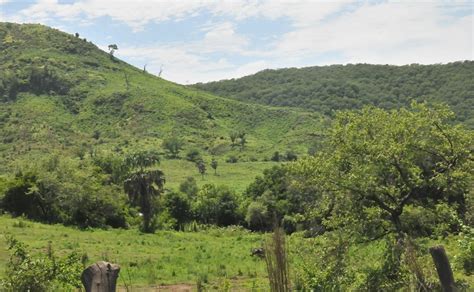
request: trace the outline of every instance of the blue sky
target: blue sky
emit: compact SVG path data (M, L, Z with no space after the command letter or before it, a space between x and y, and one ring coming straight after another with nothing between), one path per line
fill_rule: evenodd
M156 74L163 68L162 78L183 84L241 77L269 68L299 67L320 65L358 63L389 64L431 64L473 59L474 42L473 37L474 2L468 1L262 1L233 0L228 1L176 0L172 1L142 0L129 1L79 0L0 0L0 20L22 23L42 23L70 33L77 33L105 49L108 44L115 43L119 46L116 56L140 68L146 64L148 71Z

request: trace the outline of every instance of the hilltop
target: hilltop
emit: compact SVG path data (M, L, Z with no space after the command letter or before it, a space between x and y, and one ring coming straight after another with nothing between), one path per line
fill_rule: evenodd
M0 23L0 135L2 142L0 149L0 171L4 172L21 159L31 159L42 154L55 152L72 157L84 151L114 151L120 153L135 149L161 149L162 141L170 137L180 137L184 142L183 156L188 149L198 149L206 157L215 156L222 160L235 155L239 161L260 161L268 158L276 149L282 151L290 149L299 152L305 152L313 137L318 135L324 120L321 116L296 109L280 108L250 104L216 96L209 93L170 82L136 68L112 56L86 40L42 25ZM228 136L231 131L244 131L248 142L242 152L238 147L232 147Z
M447 103L457 115L458 120L473 128L474 124L474 61L464 61L446 64L426 65L413 64L404 66L357 64L322 66L310 67L298 69L292 68L273 70L266 70L243 78L196 84L191 87L209 91L215 94L228 97L237 100L261 104L299 108L330 115L336 110L357 109L367 105L373 105L386 109L392 109L407 106L414 100L432 103Z

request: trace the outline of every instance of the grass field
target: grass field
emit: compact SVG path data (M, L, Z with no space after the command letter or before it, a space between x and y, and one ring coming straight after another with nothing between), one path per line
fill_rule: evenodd
M46 225L22 219L15 219L5 216L0 216L0 275L4 274L9 255L6 246L5 236L11 235L26 244L37 252L46 252L49 241L57 255L75 250L83 254L87 254L89 264L101 260L108 260L121 265L121 269L119 281L119 286L146 287L155 287L163 285L180 284L195 285L199 277L212 290L218 289L222 285L230 285L237 289L241 288L247 290L254 288L260 291L267 286L266 274L264 261L250 255L251 248L262 246L262 235L248 232L240 229L211 229L194 233L190 232L159 231L155 234L143 234L135 230L91 230L83 231L59 225Z
M195 232L158 231L154 234L143 234L135 229L127 230L120 229L106 230L93 229L81 230L60 225L46 225L19 218L12 218L3 214L0 219L0 278L4 275L9 256L5 240L7 236L12 236L25 243L36 253L46 253L50 242L55 253L59 255L76 251L83 255L87 255L87 265L103 259L120 264L121 270L118 284L122 290L125 286L132 287L132 291L139 291L161 289L168 291L178 287L194 288L198 280L203 282L207 290L222 291L229 287L233 291L268 291L268 283L264 260L249 256L251 248L262 246L265 235L231 227L227 228L214 228ZM428 279L437 282L436 269L428 251L429 247L440 244L444 246L450 259L456 281L474 287L474 278L464 274L457 257L463 252L458 242L461 237L455 236L436 239L422 238L415 241L419 248L418 261ZM329 239L325 236L307 239L297 233L288 237L290 256L290 275L294 282L297 270L303 266L315 268L325 263L320 263ZM383 260L383 240L351 245L346 262L349 271L354 277L354 287L364 282L364 270L380 267Z
M254 178L262 174L263 170L280 164L273 162L249 162L227 163L218 159L217 176L208 164L207 174L203 178L199 173L194 163L186 160L163 160L160 165L166 177L166 189L178 189L180 183L184 181L187 177L194 177L199 187L205 184L209 184L224 185L239 193L245 190L248 185L256 179Z

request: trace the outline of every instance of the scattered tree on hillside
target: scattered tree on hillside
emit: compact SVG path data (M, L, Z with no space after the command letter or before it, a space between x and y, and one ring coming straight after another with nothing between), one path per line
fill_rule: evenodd
M196 196L199 190L196 181L193 177L187 177L186 180L181 183L179 187L180 192L181 192L185 194L189 197L192 198Z
M217 171L218 163L216 159L215 161L214 157L211 162L211 166L214 170L215 171L215 175L217 175Z
M184 144L182 140L176 137L171 137L169 138L164 140L162 144L163 147L169 152L169 156L172 158L178 158L179 153L181 150Z
M117 49L118 51L118 46L115 44L110 44L109 46L108 44L109 55L110 53L110 58L112 59L114 58L114 54Z
M235 143L238 137L238 132L233 131L229 133L229 137L231 141L231 146L234 147L235 145Z
M242 151L243 150L245 145L247 141L246 140L246 133L242 131L238 133L238 136L240 140L240 148L241 146L240 151Z
M201 174L203 179L204 179L204 176L206 172L206 166L203 160L201 160L197 162L196 165L200 174Z
M130 168L130 172L124 183L124 191L128 194L131 204L140 207L140 210L143 215L143 223L142 230L145 232L154 232L154 224L156 199L163 191L163 187L165 182L164 173L159 170L154 168L159 162L159 158L158 153L147 151L130 154L125 160L126 164Z

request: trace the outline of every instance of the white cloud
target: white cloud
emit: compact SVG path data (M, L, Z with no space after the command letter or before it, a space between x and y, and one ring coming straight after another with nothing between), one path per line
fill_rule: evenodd
M74 21L79 24L93 23L96 18L106 16L129 25L133 30L143 29L147 24L172 20L177 21L200 14L204 11L211 13L207 23L196 27L192 33L202 32L202 39L186 42L159 43L140 46L121 44L117 55L133 61L138 65L148 63L148 70L157 74L164 63L164 78L183 83L214 80L242 76L266 68L320 65L330 62L353 63L357 62L398 64L417 63L439 63L473 58L473 3L468 1L462 2L381 2L309 1L231 0L225 1L183 0L167 1L149 0L129 1L81 0L71 4L60 3L56 0L41 0L12 16L0 15L0 19L7 19L11 21L46 22L50 20ZM238 32L238 25L253 17L279 21L284 19L290 23L287 34L273 36L274 32L268 30L267 42L254 43L250 37Z
M472 41L473 30L472 21L472 14L463 18L449 19L435 3L418 3L414 4L400 3L383 3L375 5L365 4L353 12L349 12L331 20L314 26L307 26L298 28L284 35L279 41L274 52L274 57L289 55L304 57L332 52L339 52L346 56L348 62L371 62L368 60L378 60L384 63L391 63L402 64L416 61L420 63L443 62L464 59L472 59L473 46Z

